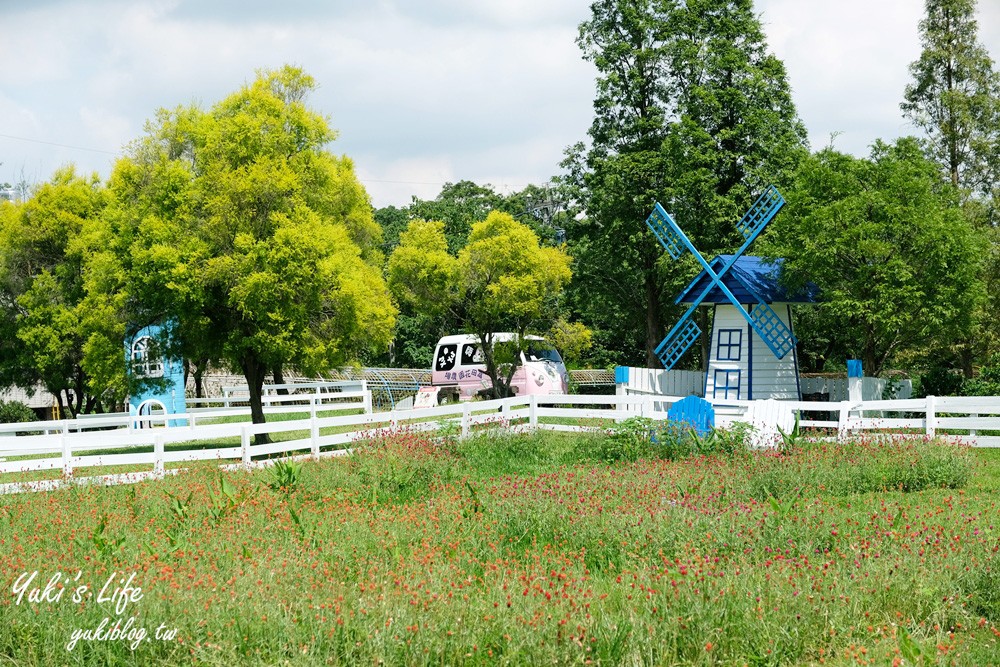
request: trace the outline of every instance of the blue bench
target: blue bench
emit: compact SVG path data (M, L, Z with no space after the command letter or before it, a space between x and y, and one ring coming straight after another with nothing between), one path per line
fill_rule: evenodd
M693 395L684 398L674 403L667 412L668 420L676 423L679 428L692 430L700 436L708 434L715 425L715 415L713 405L704 399Z

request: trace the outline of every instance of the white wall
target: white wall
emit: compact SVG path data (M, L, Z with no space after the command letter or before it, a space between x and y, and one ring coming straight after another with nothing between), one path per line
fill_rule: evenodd
M703 396L704 382L704 373L696 371L670 370L629 367L628 372L629 382L625 385L618 385L620 393L644 395L676 396L681 397L692 395Z
M812 394L819 393L828 394L831 402L848 400L847 381L846 377L802 377L800 381L803 394ZM886 379L866 377L862 379L862 400L881 400L888 383ZM907 379L899 381L898 389L895 396L885 398L888 400L896 399L900 400L909 399L912 395L912 380Z
M790 351L783 359L776 358L765 342L753 333L745 318L731 304L716 305L713 325L708 377L706 383L706 396L714 397L716 370L741 370L739 398L743 400L772 398L782 400L800 400L796 379L795 350ZM721 329L737 329L742 331L742 347L739 361L723 361L718 359L719 335ZM790 326L788 304L775 303L770 305L782 322Z

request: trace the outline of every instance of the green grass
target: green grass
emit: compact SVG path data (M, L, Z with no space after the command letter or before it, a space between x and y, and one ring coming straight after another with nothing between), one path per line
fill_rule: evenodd
M550 433L515 435L490 427L463 442L451 425L432 437L402 430L363 444L352 457L266 470L220 474L213 464L193 464L177 477L125 487L72 489L50 493L0 497L0 570L7 593L0 607L0 654L10 664L166 665L491 664L711 665L926 664L988 665L1000 663L1000 510L1000 451L967 449L923 439L890 445L864 440L837 446L800 443L783 453L752 453L721 446L710 455L685 455L656 445L608 464L608 446L604 435ZM120 641L80 641L67 652L73 629L96 627L116 610L89 597L77 605L69 598L80 584L99 587L114 573L132 575L143 596L124 611L151 634L161 623L178 634L170 641L142 641L134 651ZM37 570L42 585L57 572L79 575L60 602L17 602L12 588L20 574Z

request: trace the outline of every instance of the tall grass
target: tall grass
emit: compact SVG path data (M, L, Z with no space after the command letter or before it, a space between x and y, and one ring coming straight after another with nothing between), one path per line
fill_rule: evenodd
M372 664L588 664L614 665L805 664L997 664L1000 615L997 591L997 461L941 441L801 445L780 453L677 451L664 456L662 449L610 462L601 454L607 436L513 435L496 428L460 442L452 433L426 434L398 431L361 443L347 459L305 464L293 471L220 474L210 465L173 478L124 488L84 489L0 498L0 573L9 591L22 572L37 570L42 580L59 571L100 586L113 573L132 573L144 596L124 611L145 629L178 628L175 639L143 641L134 651L123 642L82 640L66 651L72 629L97 627L114 609L95 600L17 603L11 592L0 606L0 655L16 665L80 664L339 665Z

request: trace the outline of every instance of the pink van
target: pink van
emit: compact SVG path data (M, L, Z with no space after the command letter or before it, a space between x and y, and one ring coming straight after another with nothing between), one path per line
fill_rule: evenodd
M425 405L471 399L492 386L487 374L478 335L463 334L442 337L436 346L432 371L432 382L434 386L421 388L416 403ZM568 392L568 373L559 352L541 337L526 335L520 366L512 377L511 386L517 396L536 394L563 394ZM493 338L494 344L515 341L517 335L510 333L496 333Z

